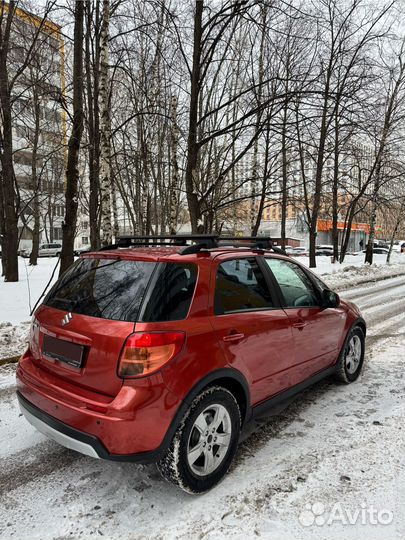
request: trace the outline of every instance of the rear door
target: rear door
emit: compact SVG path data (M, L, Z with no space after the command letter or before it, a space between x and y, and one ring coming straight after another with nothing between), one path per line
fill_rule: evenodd
M49 245L47 244L41 244L39 248L39 256L45 257L48 256L49 250Z
M296 365L294 369L294 376L296 383L333 364L336 359L341 338L345 323L345 311L340 308L324 308L321 304L320 294L308 274L295 262L276 258L266 258L265 260L272 273L282 295L284 309L290 319L294 338Z
M218 340L228 363L243 373L250 383L252 404L256 404L279 392L290 385L290 369L294 364L294 351L290 319L278 303L277 298L270 289L269 284L255 257L239 258L219 260L212 276L213 304L213 312L211 322Z
M117 364L125 340L132 332L145 291L157 263L152 262L110 259L81 258L77 260L53 287L36 313L36 337L31 340L30 347L41 367L76 385L114 396L122 385L122 381L117 375Z

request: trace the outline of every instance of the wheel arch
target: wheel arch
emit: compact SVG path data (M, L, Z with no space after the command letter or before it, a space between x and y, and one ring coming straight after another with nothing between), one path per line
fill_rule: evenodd
M249 386L244 376L236 369L229 367L216 370L203 377L197 384L195 384L184 399L183 404L190 405L194 398L204 390L212 386L220 386L225 388L233 394L239 406L241 414L242 425L249 419L252 413L251 407Z
M346 344L351 331L355 328L358 327L362 330L365 338L366 336L366 323L363 317L357 317L350 325L347 330L345 335L337 357L336 361L334 365L338 365L339 359Z
M366 332L367 330L365 320L361 317L360 317L356 319L352 325L349 331L350 331L357 326L360 327L364 335L364 337L366 336Z

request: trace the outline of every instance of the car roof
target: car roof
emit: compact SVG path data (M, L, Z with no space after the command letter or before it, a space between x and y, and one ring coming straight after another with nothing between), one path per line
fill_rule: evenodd
M124 248L87 252L80 255L81 258L121 258L127 260L140 260L154 262L197 262L202 259L207 260L209 256L212 260L216 258L226 256L227 259L229 255L239 257L256 256L264 254L271 257L289 259L288 257L268 250L264 250L254 249L250 247L245 248L241 247L235 248L223 246L201 251L197 253L185 254L180 253L184 247L180 246L160 247L155 246L151 247L140 247Z

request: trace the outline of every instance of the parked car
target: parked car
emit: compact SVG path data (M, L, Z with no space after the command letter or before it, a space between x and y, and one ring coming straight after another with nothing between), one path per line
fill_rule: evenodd
M331 245L317 245L316 248L315 252L316 256L332 256L333 254L333 246Z
M285 249L285 253L288 255L293 255L295 254L295 250L294 250L295 248L291 246L286 246Z
M84 245L74 251L74 255L77 256L81 255L82 253L86 253L91 251L91 246L89 245Z
M375 246L374 248L373 246L373 254L388 254L389 251L390 250L384 247ZM367 250L363 250L363 253L366 253Z
M52 257L59 256L61 252L62 248L62 243L44 243L39 246L38 255L40 257ZM26 249L21 251L21 256L26 258L30 257L31 253L31 249Z
M304 247L294 247L293 250L292 256L296 257L301 256L308 256L309 254L308 248Z
M17 370L17 394L22 413L33 426L50 438L69 448L96 458L144 463L155 462L164 477L188 492L201 493L213 487L227 472L235 454L241 430L248 430L255 418L261 417L310 385L329 375L344 383L351 383L359 377L363 363L366 326L358 308L353 303L342 300L315 275L298 262L263 247L265 241L237 247L220 246L218 237L191 237L194 244L188 246L184 237L179 237L178 245L173 245L173 237L155 239L155 244L140 246L144 239L125 237L109 249L82 255L53 286L34 315L30 331L29 347L20 360Z
M374 247L382 247L388 249L390 248L389 243L382 240L377 240L373 242Z

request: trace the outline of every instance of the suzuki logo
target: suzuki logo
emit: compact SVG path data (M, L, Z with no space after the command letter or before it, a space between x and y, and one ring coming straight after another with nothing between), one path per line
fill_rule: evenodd
M62 320L62 322L61 320L63 326L69 323L72 318L72 313L70 312L66 314Z

